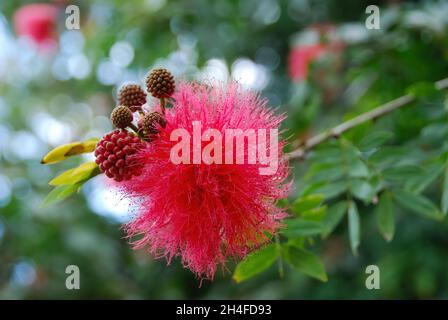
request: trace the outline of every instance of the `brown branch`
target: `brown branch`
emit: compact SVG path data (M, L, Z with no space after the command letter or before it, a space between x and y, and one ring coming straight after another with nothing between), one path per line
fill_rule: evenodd
M359 115L330 129L312 137L303 142L300 147L285 155L289 159L303 159L306 155L306 153L315 147L331 138L338 137L345 132L355 127L368 121L376 119L393 111L407 105L415 100L417 98L412 94L408 94L379 106L372 110ZM436 82L435 85L436 89L441 90L448 88L448 78Z

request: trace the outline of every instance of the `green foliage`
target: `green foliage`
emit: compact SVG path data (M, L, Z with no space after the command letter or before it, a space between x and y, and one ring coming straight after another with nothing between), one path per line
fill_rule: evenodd
M320 194L315 194L306 196L297 199L292 203L291 210L296 214L302 214L305 212L315 208L320 205L323 201L324 199L324 195Z
M348 218L349 232L350 246L352 251L354 255L358 255L358 248L360 244L361 230L359 213L355 202L350 202L348 205Z
M378 205L376 209L376 213L378 225L379 230L383 236L387 241L391 241L393 239L395 231L395 210L391 194L388 192L384 192L381 196Z
M307 25L331 21L349 31L355 21L362 34L368 1L307 1L305 6L296 2L268 1L276 10L264 11L260 1L158 1L164 5L158 9L149 8L148 1L125 2L100 0L94 4L78 1L85 24L81 30L84 37L78 53L88 58L91 72L87 78L62 80L53 78L62 56L55 57L56 64L32 63L45 71L39 74L35 69L9 75L0 79L0 136L1 192L0 207L0 298L60 298L65 299L96 298L305 298L310 299L347 298L446 298L448 279L446 274L448 229L444 216L448 211L448 121L446 91L435 91L433 83L448 76L447 50L447 22L433 13L445 10L444 1L423 1L382 8L382 32L364 32L360 41L349 37L342 39L344 50L335 57L324 54L310 66L307 81L292 82L287 74L289 52L294 45L287 40L299 38ZM55 166L37 166L44 150L52 145L34 126L33 115L42 114L56 118L81 142L91 134L111 130L103 122L115 105L111 93L118 88L98 81L97 74L100 66L110 61L113 44L125 41L134 48L134 61L119 70L127 75L144 73L148 67L162 63L179 66L178 73L187 78L194 78L212 58L225 62L230 73L237 59L250 59L262 67L269 80L262 94L287 114L284 136L290 138L289 148L317 133L405 94L415 95L415 102L375 121L366 123L320 145L309 152L304 160L292 162L295 191L280 206L287 208L290 215L276 242L252 253L236 267L234 277L236 284L220 274L213 283L205 282L200 289L196 279L174 258L171 267L129 249L117 221L101 212L91 202L95 195L89 183L83 189L83 193L60 206L49 206L77 192L82 183L96 174L98 169L75 171L80 162L73 155L93 151L94 141L89 142L90 147L65 146L43 160ZM366 263L379 264L382 273L381 290L367 291L360 280ZM75 292L64 289L65 265L78 264L82 271L82 289ZM35 282L30 285L17 284L15 267L23 258L35 268ZM29 1L1 1L0 10L9 22L5 29L12 30L13 11ZM10 150L24 133L34 136L33 155ZM48 192L47 182L68 167L73 167L52 181L56 186L44 200L44 210L37 205ZM271 271L276 263L290 266L283 279ZM328 283L312 281L302 275L325 281L327 277L321 259L331 271ZM277 12L279 19L268 20ZM420 24L413 20L418 12ZM6 62L6 67L18 64Z
M327 279L327 275L323 264L319 257L312 253L306 250L292 246L285 246L285 255L286 259L291 266L296 269L311 277L315 278L326 283Z
M68 185L79 184L77 183L84 182L100 173L98 166L95 162L86 162L77 167L73 169L67 170L51 180L49 184L53 186Z
M43 201L42 206L41 204L42 207L46 207L57 203L62 201L71 195L75 192L81 187L81 183L77 183L73 184L63 185L58 186L51 191L46 197Z
M237 266L233 274L233 278L236 282L240 282L245 280L265 270L271 266L275 261L278 257L278 250L274 244L270 244L250 254L241 262Z
M377 132L372 132L372 134L367 135L360 141L358 145L359 149L363 152L367 152L377 148L381 146L391 139L394 135L390 132L386 131L375 131Z
M393 194L399 204L410 211L421 215L424 217L436 220L443 220L443 214L431 200L423 196L414 194L404 190L395 190Z

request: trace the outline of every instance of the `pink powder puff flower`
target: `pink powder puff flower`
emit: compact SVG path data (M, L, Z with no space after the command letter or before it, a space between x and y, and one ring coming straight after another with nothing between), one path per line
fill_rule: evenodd
M191 83L181 83L173 96L173 107L166 110L166 128L161 128L157 138L138 154L137 158L143 165L143 171L141 175L121 184L123 192L140 208L133 220L125 226L128 236L133 239L134 248L146 248L157 257L166 257L169 264L173 257L180 256L184 266L190 269L201 279L213 279L218 266L225 268L226 261L230 259L241 259L249 252L264 244L282 225L282 220L286 215L283 209L276 207L276 201L287 196L290 186L288 179L289 168L282 156L283 141L278 142L278 170L272 175L260 175L259 170L262 164L215 164L173 164L170 158L170 150L178 142L169 140L174 129L183 128L193 135L193 121L199 121L202 125L202 132L210 128L217 129L224 135L225 129L278 129L284 115L275 115L273 110L267 109L267 101L235 84L229 84L213 87Z

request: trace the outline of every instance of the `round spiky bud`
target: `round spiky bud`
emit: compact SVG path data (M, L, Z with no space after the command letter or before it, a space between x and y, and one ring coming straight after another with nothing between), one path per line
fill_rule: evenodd
M133 120L133 116L132 112L128 107L124 106L117 106L112 112L110 117L112 122L115 127L123 129L131 125Z
M136 152L144 148L145 144L140 138L125 130L116 130L105 135L98 143L95 150L96 162L99 166L100 170L105 173L107 177L112 178L118 182L131 179L132 177L140 174L141 170L141 165L137 162L135 160L133 156Z
M166 121L162 114L158 112L153 112L146 114L142 119L141 124L140 122L141 128L147 134L156 134L159 132L158 128L160 127L165 128L166 126Z
M120 105L126 106L133 112L139 111L146 102L146 92L137 84L128 84L121 87L118 93L118 99Z
M173 77L170 72L165 69L155 69L149 73L146 79L146 83L148 92L153 96L157 98L167 98L171 96L174 92L175 88L175 82Z

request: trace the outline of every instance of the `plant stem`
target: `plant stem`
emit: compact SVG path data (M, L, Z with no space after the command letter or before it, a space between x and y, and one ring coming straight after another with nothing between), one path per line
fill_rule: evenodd
M279 277L282 278L284 277L284 270L283 263L281 246L280 241L278 234L276 234L275 237L275 241L276 249L279 255L278 266Z
M163 115L165 115L165 112L166 102L165 98L161 98L160 101L161 110Z
M129 126L129 128L133 130L141 139L146 140L144 136L138 129L135 125L131 123Z
M331 138L336 138L345 132L359 125L371 120L374 120L395 110L407 105L415 100L417 98L412 94L407 94L379 106L372 110L359 115L328 130L314 136L304 141L300 147L285 155L289 159L303 159L306 155L306 153L315 147ZM441 90L448 88L448 78L436 82L435 85L436 89Z

